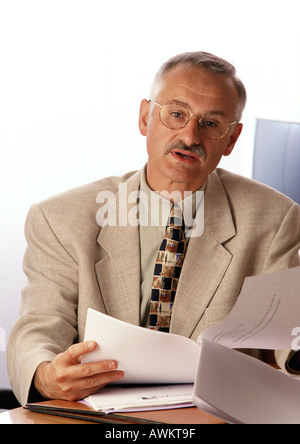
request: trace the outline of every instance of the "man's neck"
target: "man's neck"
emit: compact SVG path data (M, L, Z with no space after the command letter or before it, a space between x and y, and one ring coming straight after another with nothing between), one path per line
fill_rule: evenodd
M187 182L183 183L173 181L167 177L160 180L157 177L154 181L151 176L152 175L147 174L147 169L145 170L146 178L148 185L151 189L153 191L157 192L167 198L171 195L170 199L176 203L182 200L186 197L188 193L192 194L199 190L201 190L204 188L208 178L199 179L199 181L191 183Z

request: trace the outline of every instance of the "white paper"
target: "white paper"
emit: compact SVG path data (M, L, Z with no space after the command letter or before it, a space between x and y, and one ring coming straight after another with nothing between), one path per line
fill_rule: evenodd
M98 347L94 352L86 354L82 362L95 362L110 359L117 360L119 369L125 372L124 378L118 383L141 384L153 384L194 383L200 350L199 346L193 341L182 336L153 331L129 324L93 310L89 308L87 316L85 340L97 341Z
M232 423L259 424L300 424L300 380L283 373L256 359L234 350L229 349L221 345L203 339L201 345L201 355L195 385L193 401L200 409L207 411L213 415Z
M202 338L224 345L229 348L248 348L282 350L287 350L292 349L292 343L294 338L293 332L296 327L300 327L300 267L299 267L276 273L246 278L245 282L240 295L230 314L225 319L215 326L203 332L200 337L200 342Z
M153 331L128 324L92 310L88 310L85 340L95 340L98 344L98 350L85 356L83 362L87 362L114 359L118 361L120 369L125 372L125 378L119 383L142 384L195 383L192 401L200 408L231 423L263 424L300 423L300 380L283 373L258 360L232 349L243 348L289 350L294 342L294 332L300 330L300 267L289 270L272 274L247 278L237 302L228 317L215 326L203 332L200 336L197 344L185 337ZM110 402L113 408L120 407L120 402Z
M140 412L148 411L167 410L171 410L184 408L195 407L195 405L190 401L191 402L187 402L180 404L171 404L160 406L160 405L149 407L134 407L124 408L117 410L113 408L111 409L106 409L101 412L108 414L111 413L119 413Z
M237 302L230 314L217 325L203 332L198 339L201 350L194 392L193 402L201 409L232 423L260 424L300 424L300 380L294 376L286 374L258 360L232 349L249 348L260 349L289 350L293 348L294 333L300 325L300 267L272 274L247 278Z
M156 407L170 407L178 405L182 406L187 404L192 405L193 388L193 384L176 384L174 385L150 386L128 387L124 386L118 387L112 387L112 386L101 389L98 393L85 399L95 410L101 410L105 412L112 411L134 410L145 409L150 410Z

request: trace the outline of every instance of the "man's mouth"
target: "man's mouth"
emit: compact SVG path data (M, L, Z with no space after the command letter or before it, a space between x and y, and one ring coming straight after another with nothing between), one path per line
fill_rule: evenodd
M193 155L189 155L185 152L174 151L175 155L176 154L184 159L192 160L193 159L197 156Z
M187 164L190 164L198 162L200 159L200 157L195 154L186 151L178 150L174 150L170 151L171 155L179 162Z
M179 161L186 163L193 163L206 158L206 153L204 149L199 145L188 146L181 141L179 141L167 147L166 154L171 153L176 160Z

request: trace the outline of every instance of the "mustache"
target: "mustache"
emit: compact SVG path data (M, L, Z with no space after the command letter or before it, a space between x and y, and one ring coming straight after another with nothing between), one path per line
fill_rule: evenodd
M195 144L194 144L190 146L186 145L185 143L181 141L177 141L168 146L166 150L166 154L170 153L170 152L175 150L178 149L189 152L193 154L195 154L201 158L204 159L206 158L206 153L204 149L201 145Z

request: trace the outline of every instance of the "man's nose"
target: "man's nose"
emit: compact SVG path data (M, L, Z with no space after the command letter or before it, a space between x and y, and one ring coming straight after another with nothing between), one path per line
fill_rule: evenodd
M192 115L189 121L185 127L181 129L181 139L187 146L191 146L195 144L200 144L201 140L202 140L200 126L199 121L199 117L194 115Z

